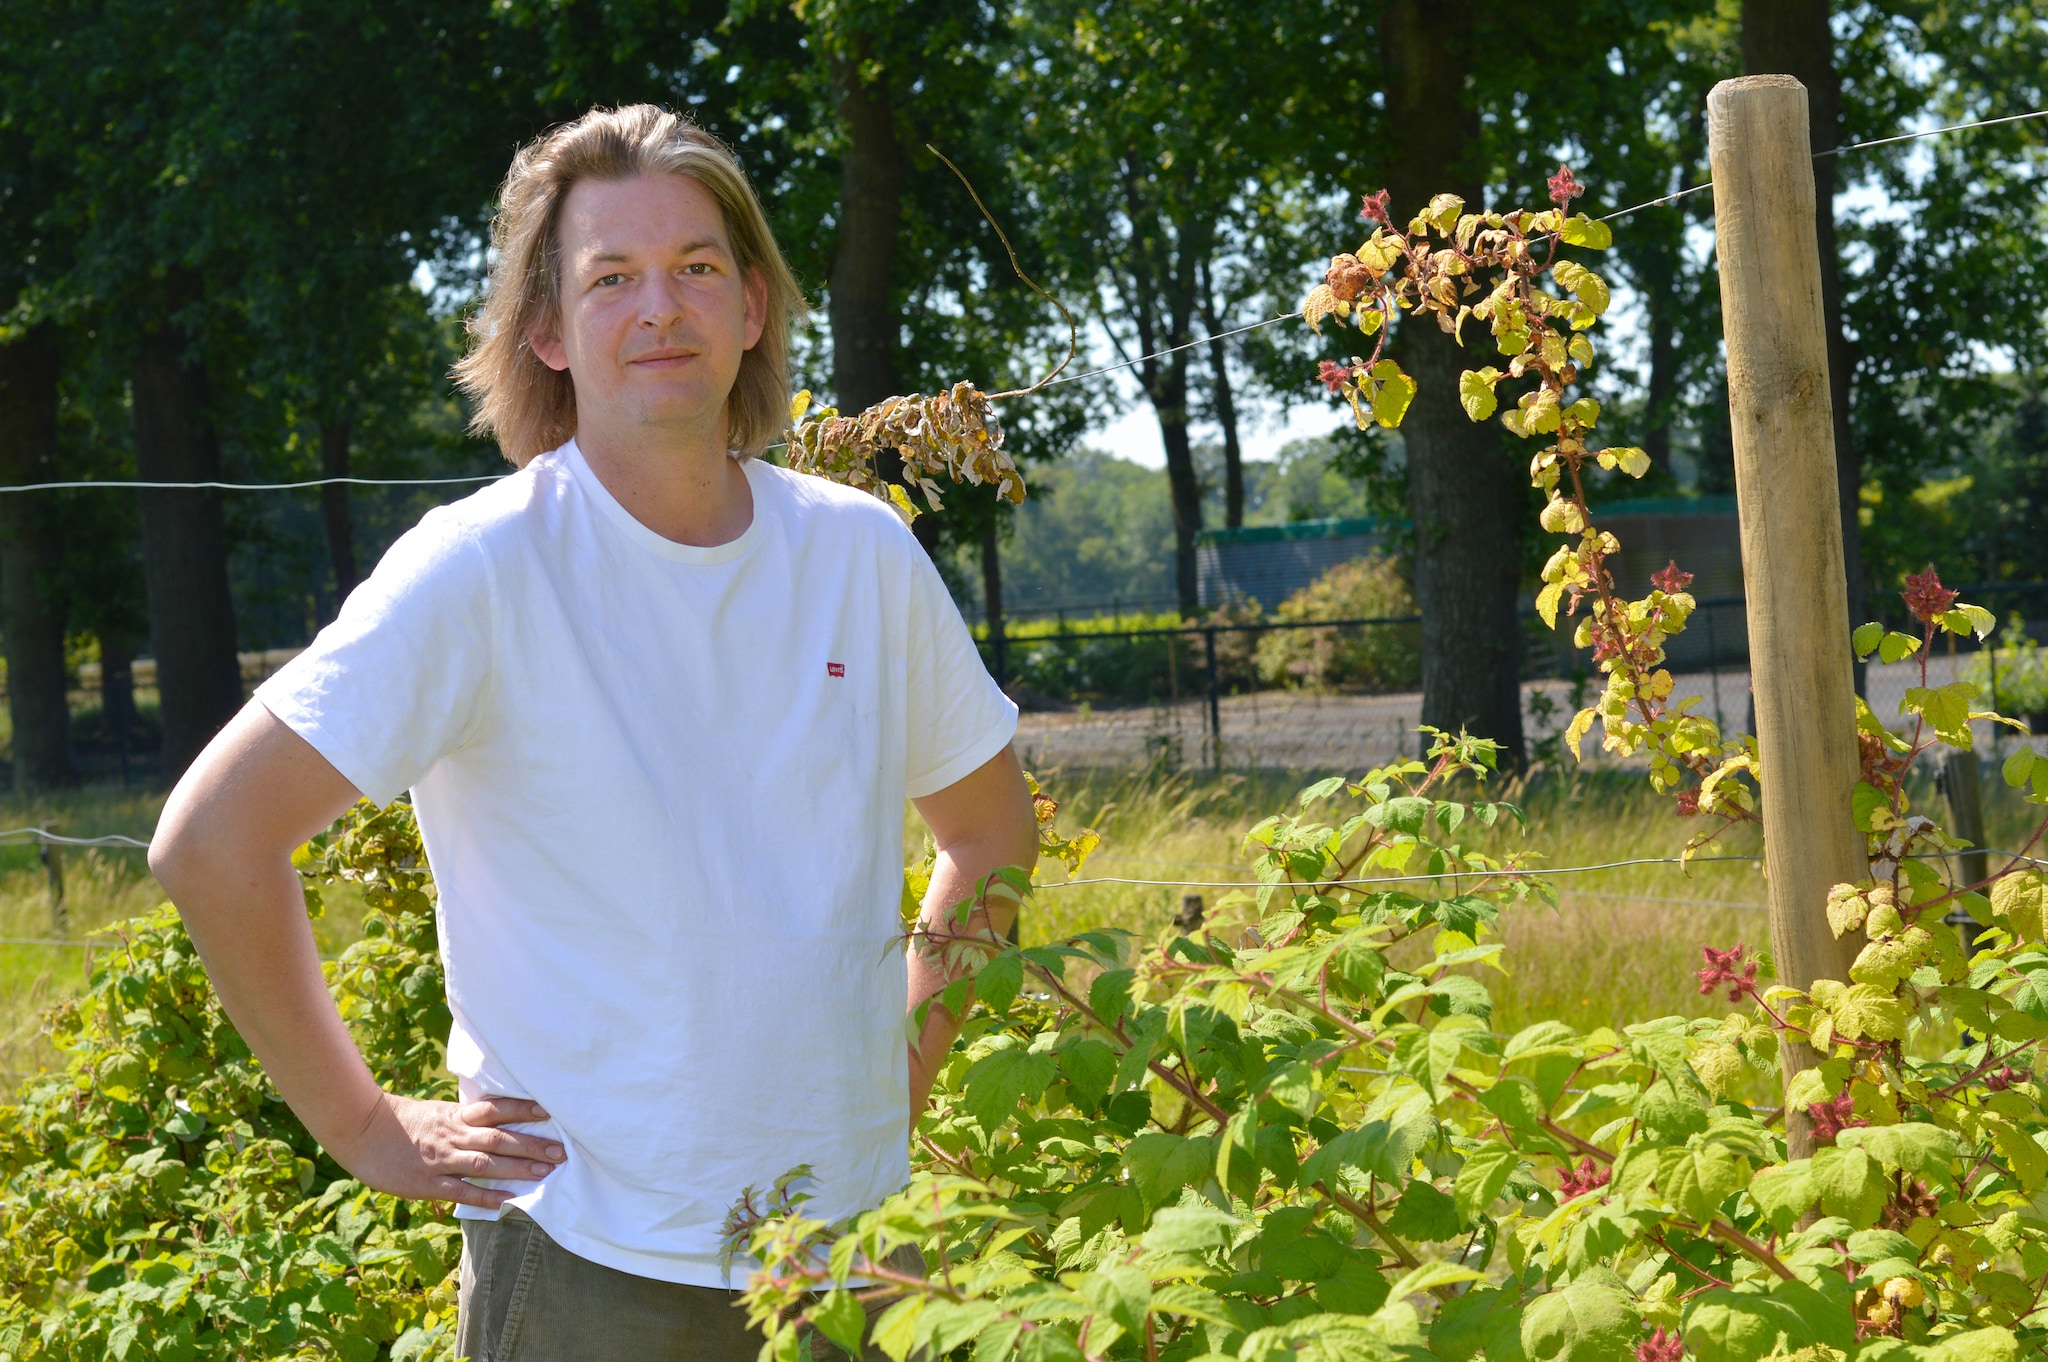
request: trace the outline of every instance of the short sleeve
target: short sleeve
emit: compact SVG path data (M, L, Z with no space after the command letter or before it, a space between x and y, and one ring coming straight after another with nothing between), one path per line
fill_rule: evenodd
M321 631L311 645L258 687L254 697L319 752L367 798L384 805L409 788L440 758L460 747L479 722L489 692L492 606L490 564L474 534L445 511L435 511L392 545L370 576L349 595L336 620Z
M989 676L967 627L935 567L921 550L914 550L910 574L907 794L920 799L964 778L1003 750L1015 738L1018 709Z

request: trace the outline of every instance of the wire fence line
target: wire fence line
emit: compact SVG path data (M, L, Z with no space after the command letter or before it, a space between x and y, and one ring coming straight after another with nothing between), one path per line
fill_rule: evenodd
M234 483L219 481L188 481L86 480L0 485L0 494L58 490L97 489L212 490L251 491L299 490L341 484L363 486L420 486L495 481L509 474L487 474L440 478L387 479L332 477L273 483ZM1074 375L1063 376L1041 386L1050 387L1097 377L1200 346L1271 326L1299 315L1289 312ZM1812 154L1816 160L1871 148L1982 128L2048 117L2048 108L1868 140ZM1603 215L1598 221L1611 221L1651 207L1663 205L1712 188L1712 180Z

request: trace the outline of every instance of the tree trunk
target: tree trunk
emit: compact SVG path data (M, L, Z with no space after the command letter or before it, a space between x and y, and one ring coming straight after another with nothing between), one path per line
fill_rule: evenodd
M1673 293L1675 263L1670 255L1659 248L1640 273L1648 319L1648 348L1649 370L1646 398L1644 448L1656 468L1667 477L1671 474L1671 439L1675 404L1678 357L1676 343L1676 313L1678 305Z
M838 112L846 133L837 239L829 283L828 315L833 341L833 382L839 410L850 416L900 391L894 353L901 331L893 294L893 264L900 226L904 158L887 89L860 79L857 60L834 59L832 70ZM914 522L913 531L929 553L936 553L940 540L940 517L925 513ZM892 451L878 460L878 472L888 481L902 482L902 462Z
M1168 358L1149 391L1161 432L1169 480L1175 533L1177 598L1182 618L1193 618L1201 612L1195 551L1196 537L1202 527L1201 488L1193 460L1188 425L1186 351Z
M103 627L98 634L100 648L102 716L106 733L115 750L124 790L129 784L129 763L132 752L135 717L132 641L125 633Z
M1455 733L1462 728L1500 743L1504 763L1520 764L1525 755L1519 683L1519 536L1527 499L1519 464L1505 452L1497 425L1470 423L1458 402L1459 373L1484 361L1432 326L1411 320L1400 328L1396 353L1420 387L1402 427L1409 469L1409 500L1415 535L1414 576L1422 623L1422 723ZM1382 8L1380 33L1389 126L1387 180L1397 221L1421 209L1435 192L1458 192L1474 210L1482 206L1482 180L1473 163L1479 131L1476 109L1459 95L1467 86L1470 0L1392 0Z
M992 674L999 685L1007 685L1007 657L999 542L1001 509L992 507L981 528L980 551L985 603L985 617L994 665Z
M321 487L321 504L336 590L335 600L337 611L358 581L353 539L349 485L331 482ZM319 423L322 476L326 478L342 478L350 475L352 420L345 416Z
M4 629L9 703L13 733L13 786L18 795L71 784L77 776L72 761L64 645L65 625L60 580L62 553L51 493L17 493L0 496L0 629ZM57 436L59 360L48 325L32 328L24 338L0 348L0 483L13 484L53 480L59 471Z
M1825 325L1846 591L1852 625L1865 620L1865 581L1860 545L1860 456L1854 443L1850 415L1852 353L1842 325L1842 301L1834 215L1837 157L1825 156L1814 161L1816 225ZM1811 147L1816 152L1831 151L1840 144L1840 83L1834 64L1828 0L1745 0L1742 9L1742 49L1745 74L1785 74L1797 78L1807 89ZM1865 668L1856 664L1857 693L1864 692Z
M1243 525L1245 495L1242 456L1237 417L1227 363L1227 342L1217 338L1222 331L1208 266L1205 260L1199 266L1203 305L1203 321L1212 339L1209 344L1215 413L1222 432L1225 488L1225 525L1231 529Z
M226 558L226 538L219 492L211 490L149 489L139 493L145 579L150 610L150 634L158 677L165 777L175 779L243 702ZM133 364L132 387L138 473L143 481L210 481L220 479L220 449L208 413L208 379L185 331L166 322L142 333Z

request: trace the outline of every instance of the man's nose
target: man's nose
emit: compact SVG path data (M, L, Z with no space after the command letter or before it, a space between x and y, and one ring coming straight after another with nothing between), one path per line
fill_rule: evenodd
M648 280L641 290L639 316L639 325L654 330L663 330L681 315L680 289L668 279L658 276Z

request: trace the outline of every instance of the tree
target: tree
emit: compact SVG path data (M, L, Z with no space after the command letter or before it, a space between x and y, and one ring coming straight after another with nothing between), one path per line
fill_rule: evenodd
M70 784L73 780L64 642L65 628L64 595L59 579L62 556L52 496L47 493L0 494L0 630L5 634L8 694L13 736L13 784L19 794ZM0 346L0 485L52 480L62 469L57 443L59 360L52 325L42 322Z
M1400 330L1395 354L1420 387L1403 427L1415 543L1412 571L1424 625L1422 643L1423 724L1454 732L1464 729L1494 739L1516 764L1524 755L1519 676L1520 533L1526 481L1507 453L1495 428L1470 421L1458 402L1459 374L1471 364L1454 338L1428 325L1410 324ZM1484 202L1478 107L1466 93L1473 73L1471 8L1465 1L1393 0L1381 8L1379 36L1387 121L1386 185L1398 220L1422 209L1435 193L1457 193L1471 205Z
M1022 65L1037 72L1021 152L1021 171L1035 190L1045 240L1071 290L1095 301L1097 319L1119 357L1128 361L1158 421L1173 495L1177 592L1184 615L1199 613L1194 547L1202 522L1202 496L1189 427L1196 327L1215 315L1214 269L1253 216L1248 207L1287 164L1293 121L1288 100L1289 15L1263 4L1219 8L1177 0L1043 7L1031 11ZM1216 394L1219 417L1231 407L1226 376Z

